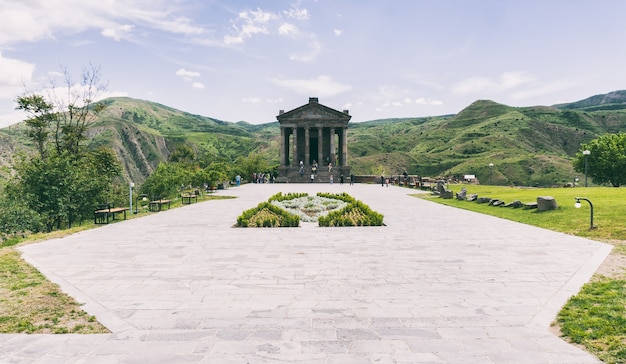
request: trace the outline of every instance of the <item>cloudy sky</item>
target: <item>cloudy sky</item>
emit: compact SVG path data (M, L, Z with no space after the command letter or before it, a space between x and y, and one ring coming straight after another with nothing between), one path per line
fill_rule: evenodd
M0 127L18 121L23 117L15 112L15 98L27 90L44 90L64 67L78 79L82 68L90 64L100 66L102 78L109 83L106 96L126 96L158 102L184 111L233 122L243 120L255 124L274 121L280 109L290 110L308 102L308 97L319 97L321 104L340 110L349 109L354 122L395 117L433 116L456 113L477 99L489 99L512 106L546 105L575 101L597 94L626 89L626 28L624 24L626 1L618 0L479 0L395 0L271 0L0 0Z

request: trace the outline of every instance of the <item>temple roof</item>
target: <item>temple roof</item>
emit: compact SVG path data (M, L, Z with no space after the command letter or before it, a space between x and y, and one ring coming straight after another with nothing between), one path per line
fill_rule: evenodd
M321 124L331 126L346 126L351 117L346 109L342 112L320 104L317 97L310 97L308 103L292 110L285 112L281 111L277 117L276 117L280 124L301 125Z

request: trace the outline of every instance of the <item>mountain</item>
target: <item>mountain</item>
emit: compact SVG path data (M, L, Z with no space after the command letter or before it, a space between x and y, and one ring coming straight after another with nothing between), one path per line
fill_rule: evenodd
M621 110L626 109L626 91L622 90L620 91L616 91L605 94L595 95L583 100L578 101L576 102L554 105L555 108L567 110L597 111L604 110Z
M598 95L576 102L551 106L513 107L486 100L478 100L456 114L433 117L388 119L349 124L349 162L355 174L399 174L405 171L424 176L458 176L472 174L484 181L489 179L498 184L547 186L572 181L574 177L571 160L582 144L603 134L626 131L626 91L616 91L605 95ZM107 107L90 126L88 133L89 147L108 146L116 152L123 164L126 178L140 184L160 162L166 161L173 150L182 143L193 147L201 157L233 160L237 157L253 154L261 155L273 165L278 165L279 131L278 122L254 125L243 122L234 123L188 113L148 101L129 98L112 98L102 101ZM24 135L25 125L19 124L0 130L0 176L7 178L11 174L10 165L17 152L30 150L33 146ZM493 170L488 166L494 164Z

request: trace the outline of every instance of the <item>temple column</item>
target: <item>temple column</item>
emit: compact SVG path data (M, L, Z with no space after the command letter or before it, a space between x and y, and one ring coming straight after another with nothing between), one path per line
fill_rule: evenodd
M330 136L330 143L329 141L330 147L330 162L334 164L335 164L336 160L335 149L335 130L334 128L330 128L330 133L329 138Z
M318 128L318 154L317 161L320 166L324 165L323 164L323 129L320 125Z
M297 133L297 127L293 127L292 129L293 141L293 154L292 158L293 162L293 166L297 167L299 166L298 153Z
M341 149L342 153L341 158L341 166L347 166L348 154L348 150L347 145L348 147L347 138L347 127L344 127L342 130L341 145Z
M305 155L304 164L308 166L309 164L310 166L310 131L309 127L305 127Z
M280 127L280 166L286 166L286 161L287 159L285 153L285 131L284 127Z

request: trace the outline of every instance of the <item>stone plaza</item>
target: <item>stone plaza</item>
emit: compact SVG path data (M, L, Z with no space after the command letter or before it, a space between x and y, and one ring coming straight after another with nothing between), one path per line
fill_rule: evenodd
M99 335L0 335L0 363L404 363L549 364L599 363L593 356L550 333L550 325L563 304L587 282L612 249L610 245L453 208L409 195L416 190L372 184L250 184L217 192L237 199L206 201L92 229L69 236L20 247L23 257L74 298L112 332ZM347 192L384 215L385 227L321 228L309 223L297 228L234 228L237 216L277 192L328 192Z

